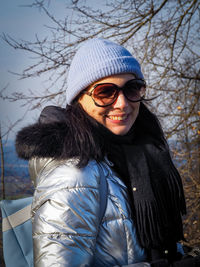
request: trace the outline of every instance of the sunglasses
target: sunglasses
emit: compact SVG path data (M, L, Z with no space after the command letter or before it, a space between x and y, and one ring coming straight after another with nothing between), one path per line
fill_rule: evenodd
M143 100L144 99L141 95L141 90L142 88L146 88L146 84L144 80L142 79L132 79L125 83L124 87L119 87L115 84L111 83L104 83L96 84L92 90L93 91L87 92L89 91L84 91L84 93L92 97L93 100L95 105L99 107L106 107L113 104L116 100L118 97L120 91L122 90L123 93L126 98L131 102L139 102Z

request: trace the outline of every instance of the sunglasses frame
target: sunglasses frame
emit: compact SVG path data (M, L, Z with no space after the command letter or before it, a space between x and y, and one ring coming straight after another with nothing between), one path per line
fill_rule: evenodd
M82 92L85 94L86 94L91 97L95 105L99 107L106 107L111 105L115 102L119 95L119 93L122 89L122 92L127 83L134 81L142 81L144 84L145 85L141 87L142 89L142 87L146 88L146 84L145 80L141 79L132 79L130 80L125 83L123 87L120 87L113 83L99 83L94 86L92 90L93 91L88 92L87 89ZM93 93L97 86L102 85L104 84L111 84L115 86L116 86L117 90L115 91L117 92L116 96L112 102L108 104L102 105L99 104L95 102L95 99L93 97ZM124 95L128 101L133 102L133 103L140 102L146 99L143 98L145 97L142 97L138 100L132 100L128 99L126 95L124 93Z

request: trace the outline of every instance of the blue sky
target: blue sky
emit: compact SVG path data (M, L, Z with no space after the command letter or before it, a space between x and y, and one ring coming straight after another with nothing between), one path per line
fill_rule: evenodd
M0 11L0 36L3 33L8 34L16 40L34 40L35 34L37 34L42 37L47 35L47 31L43 25L48 24L48 19L36 9L34 8L23 7L23 5L31 4L32 0L2 0ZM0 90L6 86L7 86L5 93L10 94L16 91L24 91L33 88L37 88L37 90L42 90L44 86L40 78L21 80L16 76L10 73L9 71L21 73L23 69L28 66L31 61L31 55L21 51L13 49L0 38ZM24 115L25 110L22 106L23 102L9 102L0 100L0 112L1 130L4 135L8 127ZM14 138L17 131L23 126L35 121L40 111L40 110L32 112L30 111L10 134L8 138ZM57 0L54 6L58 15L64 15L67 11L65 7L66 1Z

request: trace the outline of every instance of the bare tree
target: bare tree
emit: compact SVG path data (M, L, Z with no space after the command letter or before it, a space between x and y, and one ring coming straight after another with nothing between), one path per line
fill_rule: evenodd
M200 109L199 105L200 89L200 57L199 53L200 35L200 6L198 0L146 0L120 0L104 1L96 7L90 4L88 0L82 1L66 1L67 16L63 19L57 18L56 11L50 12L51 1L35 0L30 7L37 8L51 20L51 26L46 26L49 30L49 35L40 40L36 34L34 42L15 40L10 35L3 34L2 38L13 48L25 51L35 56L33 64L27 67L23 72L18 74L21 79L45 75L49 77L50 85L41 95L37 94L33 91L25 93L17 92L10 96L2 95L13 100L24 99L28 105L32 105L35 108L46 103L47 101L56 100L60 105L64 105L64 92L66 88L66 80L69 65L78 45L85 40L96 37L108 38L124 45L141 62L144 74L148 84L147 93L149 97L160 95L155 101L151 108L158 114L162 122L167 138L176 139L177 143L174 147L174 154L179 163L179 167L184 181L186 195L188 200L189 215L184 222L190 243L200 242L200 234L196 230L196 225L200 225L200 217L199 210L200 206L198 190L200 185L199 170L200 157L199 150L199 139L200 133L199 124ZM55 93L54 86L59 83L61 87Z
M4 175L5 171L4 166L4 156L3 145L1 131L1 124L0 127L0 146L1 162L1 176L2 192L2 199L5 199L5 182L4 177L5 179Z

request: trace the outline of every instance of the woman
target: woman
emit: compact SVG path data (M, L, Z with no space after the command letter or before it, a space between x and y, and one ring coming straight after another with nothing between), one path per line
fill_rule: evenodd
M150 261L156 263L164 264L178 259L176 244L183 236L181 215L185 213L185 203L181 179L171 160L168 147L159 123L155 115L150 112L144 104L145 82L140 66L136 59L123 47L110 41L102 39L94 39L86 42L79 48L70 66L68 77L68 86L66 92L67 108L46 107L42 112L38 123L27 127L18 133L16 141L16 146L19 156L30 160L30 172L35 182L35 193L32 207L33 223L34 260L35 266L147 266L144 262ZM102 219L98 214L102 208L100 201L101 197L101 180L104 175L107 185L106 206Z

